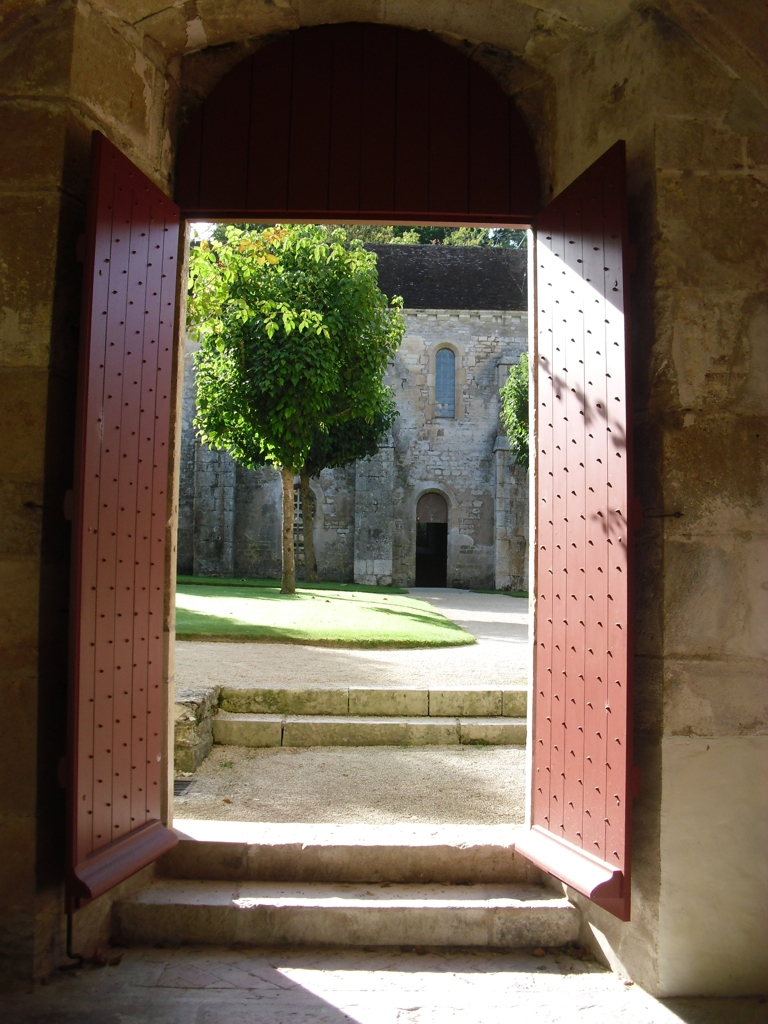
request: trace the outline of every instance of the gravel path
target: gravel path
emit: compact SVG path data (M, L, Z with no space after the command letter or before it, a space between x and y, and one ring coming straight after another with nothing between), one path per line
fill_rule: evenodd
M314 688L356 685L391 687L493 688L526 681L529 654L528 639L528 601L497 594L476 594L465 590L412 588L410 595L427 601L478 639L476 646L422 650L355 650L285 644L176 641L176 680L179 687L219 684L233 687Z
M175 818L269 822L386 824L411 823L518 825L524 821L525 748L520 746L492 747L457 746L417 748L384 747L318 748L248 748L216 746L194 775L195 780L187 795L174 799Z

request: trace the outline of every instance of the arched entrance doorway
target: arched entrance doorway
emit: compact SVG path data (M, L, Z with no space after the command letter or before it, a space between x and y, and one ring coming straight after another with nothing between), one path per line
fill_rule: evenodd
M631 800L631 454L624 316L625 167L623 143L617 143L542 211L534 147L513 101L472 60L426 34L356 25L298 31L265 48L229 73L200 108L181 147L177 193L182 216L226 220L300 220L537 226L536 268L538 339L532 361L536 367L536 625L532 828L516 846L531 860L626 920L629 910L629 807ZM150 862L169 839L157 816L164 787L163 715L152 717L141 675L154 662L139 644L163 641L148 595L136 592L145 617L116 611L115 585L124 550L156 594L163 595L164 537L147 532L153 550L141 548L125 513L140 512L133 472L163 465L170 447L170 356L158 358L155 380L132 370L141 355L136 338L151 346L171 331L174 303L169 289L175 275L157 262L172 235L178 207L167 209L166 242L151 238L161 219L151 211L142 220L135 195L149 195L150 183L115 150L96 146L88 253L84 365L94 362L81 393L81 407L94 413L81 430L82 455L75 492L75 649L83 648L72 691L72 751L82 751L80 768L73 762L70 803L71 833L84 839L71 865L84 899L91 899ZM160 752L130 765L127 738L117 751L109 738L138 700ZM134 783L142 810L123 827L117 809ZM98 412L105 385L114 401L116 438ZM132 645L138 661L116 665L116 638ZM152 420L138 380L164 407ZM90 764L86 741L100 738L99 763ZM90 465L111 468L121 453L120 474L87 472ZM127 301L128 270L136 272L137 299ZM98 532L90 526L84 511L98 508ZM143 301L157 272L164 281ZM94 338L108 354L100 363ZM222 151L228 153L228 173L222 173ZM142 460L139 439L153 457Z
M301 29L268 45L231 69L197 110L186 128L177 159L176 199L183 215L194 219L291 220L500 224L527 227L541 208L538 166L532 138L513 100L475 61L425 32L365 24L344 24Z
M447 551L448 509L446 499L439 493L431 492L421 496L417 505L415 583L416 587L447 587Z

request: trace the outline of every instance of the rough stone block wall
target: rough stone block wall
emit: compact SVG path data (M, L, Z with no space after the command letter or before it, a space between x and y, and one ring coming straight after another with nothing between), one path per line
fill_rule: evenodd
M355 488L356 466L352 465L334 470L324 470L311 484L315 499L315 548L319 578L326 581L352 582L354 574L355 517Z
M411 586L415 583L416 502L424 490L441 490L449 506L448 586L489 589L498 586L527 589L528 494L526 477L518 468L509 480L509 459L498 459L499 389L510 367L527 348L527 313L520 311L405 310L406 336L386 378L396 396L399 411L390 447L383 447L375 457L341 469L324 471L311 482L316 501L315 540L319 577L326 580ZM281 486L278 472L269 466L252 472L235 466L228 455L207 449L194 437L194 342L188 341L182 412L179 571L202 575L280 577ZM456 353L456 416L451 419L434 417L434 360L436 350L447 342ZM304 576L303 548L297 547L297 573Z
M234 572L237 577L279 578L281 571L281 514L282 492L279 472L270 466L250 471L237 466L236 506L234 520L233 552Z
M227 453L209 449L205 445L197 444L195 455L194 559L193 568L194 575L210 576L214 575L230 577L234 574L234 538L236 465Z
M516 363L528 346L527 312L411 309L405 311L406 334L386 379L395 392L400 414L393 428L395 452L393 579L396 585L413 586L415 579L416 504L422 492L433 490L443 492L448 504L448 583L449 587L493 589L497 563L494 539L496 491L494 447L499 430L499 366ZM434 353L445 343L455 350L456 400L454 419L434 416Z
M168 66L163 48L126 23L84 3L43 4L33 12L25 3L6 8L0 26L0 130L3 156L0 171L0 426L0 584L4 597L0 621L0 692L5 710L15 723L0 751L0 847L6 852L0 890L0 986L6 972L28 980L44 975L64 959L63 893L65 834L65 793L60 784L60 759L66 754L70 526L62 514L65 492L72 487L82 267L76 257L78 236L85 231L91 130L99 128L166 191L170 191L171 150Z
M362 584L387 586L393 584L393 488L395 471L393 446L380 447L375 457L356 463L355 497L354 582Z

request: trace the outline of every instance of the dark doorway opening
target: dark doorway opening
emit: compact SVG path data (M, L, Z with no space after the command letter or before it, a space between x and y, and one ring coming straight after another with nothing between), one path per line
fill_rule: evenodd
M416 587L447 587L447 523L417 523L416 556Z
M447 587L447 527L448 512L446 500L442 495L431 491L420 498L417 505L417 522L415 584L418 587Z

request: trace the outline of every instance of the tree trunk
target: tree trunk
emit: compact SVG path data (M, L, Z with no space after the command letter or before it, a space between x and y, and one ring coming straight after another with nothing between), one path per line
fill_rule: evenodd
M300 491L303 527L305 564L307 581L317 582L317 567L314 542L314 514L315 510L314 497L310 487L310 476L306 469L302 468L300 475Z
M280 594L295 594L294 524L294 473L292 469L280 467L282 482L282 577Z

